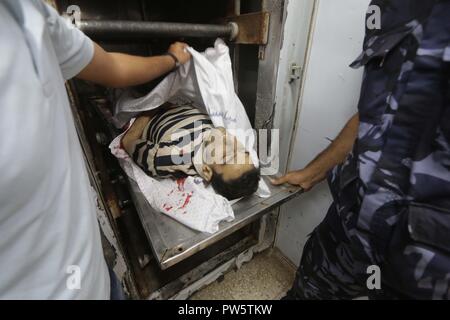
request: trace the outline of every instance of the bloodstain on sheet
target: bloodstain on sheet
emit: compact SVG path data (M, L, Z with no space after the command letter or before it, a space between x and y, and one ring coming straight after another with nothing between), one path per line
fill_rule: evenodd
M176 182L178 186L178 190L180 191L184 191L184 186L186 179L187 178L179 178L181 179L177 179Z
M187 194L185 199L184 204L178 209L182 209L186 208L186 207L190 202L191 197L192 199L193 192L189 192L191 193Z
M173 208L173 207L167 204L165 204L164 203L163 208L166 212L170 212Z

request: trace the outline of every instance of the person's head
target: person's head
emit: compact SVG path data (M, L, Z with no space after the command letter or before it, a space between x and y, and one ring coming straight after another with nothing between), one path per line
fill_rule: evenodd
M250 155L242 144L237 141L236 137L228 133L222 128L218 128L213 130L212 134L206 144L207 151L203 159L202 176L211 183L216 192L220 194L229 200L232 200L248 196L256 192L260 178L260 170L253 163Z

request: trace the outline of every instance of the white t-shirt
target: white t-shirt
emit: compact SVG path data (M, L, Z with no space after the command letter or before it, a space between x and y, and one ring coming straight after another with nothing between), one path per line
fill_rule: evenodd
M94 49L92 41L58 15L56 11L39 0L0 0L0 299L108 299L110 292L108 271L103 255L95 208L80 144L78 140L63 80L75 76L91 61Z

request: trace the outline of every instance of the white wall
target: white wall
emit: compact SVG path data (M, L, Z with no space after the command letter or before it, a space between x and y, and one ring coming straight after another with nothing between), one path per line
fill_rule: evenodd
M314 12L309 45L307 52L302 89L300 95L298 107L298 116L288 166L290 170L302 168L329 144L329 139L334 139L351 116L356 112L362 74L362 70L355 71L347 66L360 54L364 32L364 19L369 0L317 0ZM307 236L321 221L325 215L331 202L331 198L327 185L323 183L308 193L301 196L282 207L277 231L276 246L294 263L298 265ZM288 39L300 31L295 25L289 22L289 18L294 19L301 17L303 13L294 11L299 7L291 0L287 7L288 15L284 37ZM281 51L291 50L286 42ZM288 67L281 62L280 69ZM278 81L286 81L281 77Z
M293 133L296 122L297 107L301 90L302 79L291 81L291 66L295 64L302 67L302 71L306 60L308 45L309 32L312 20L314 8L316 1L312 0L286 0L287 5L285 16L284 32L277 76L276 97L276 103L274 119L274 128L280 129L280 137L284 137L279 141L280 159L280 172L285 172L288 162L290 146L294 137Z

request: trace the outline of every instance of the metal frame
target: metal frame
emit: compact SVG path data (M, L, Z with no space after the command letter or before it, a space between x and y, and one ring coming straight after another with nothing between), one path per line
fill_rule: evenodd
M162 254L162 268L167 268L188 256L192 255L206 247L210 244L218 241L227 235L250 223L259 219L258 241L256 245L246 250L232 247L226 252L235 250L242 253L228 260L225 254L211 260L216 261L217 265L208 272L203 268L212 262L206 262L188 273L185 277L179 278L183 285L174 290L173 283L167 285L150 296L151 299L166 298L172 295L174 299L186 298L196 291L214 281L233 266L240 267L242 263L250 261L254 253L262 251L273 246L277 224L279 206L302 193L301 189L283 187L281 192L274 192L273 198L264 200L253 198L246 200L247 205L239 203L233 207L237 220L232 223L223 224L220 232L214 235L192 234L188 241L180 241L181 252L179 251L180 247L174 246L174 250L163 251L164 246L161 241L157 246ZM260 46L257 94L255 128L269 128L273 126L274 105L276 88L276 82L283 27L284 0L264 0L262 9L270 13L271 17L268 33L268 46ZM156 226L151 226L155 221L150 219L148 227L152 229ZM282 199L278 203L277 196ZM153 216L149 213L148 217Z
M254 239L247 237L237 243L191 270L176 280L171 282L154 292L150 296L146 297L151 300L171 299L176 300L185 299L189 298L192 294L216 280L234 266L239 267L241 263L239 262L247 257L247 262L249 256L253 256L253 252L258 245L254 245Z
M255 127L258 129L267 129L272 128L275 108L274 104L276 91L277 76L282 39L283 29L284 0L263 0L263 10L269 13L271 17L270 20L268 42L266 46L260 46L259 55L260 60L259 64L257 88L257 97L255 113Z
M254 197L245 200L237 204L234 208L237 219L231 223L222 224L220 232L213 235L198 233L189 230L184 234L189 236L176 244L170 251L157 239L154 251L158 251L163 260L162 268L166 269L187 257L191 256L239 229L259 219L259 229L257 233L257 244L248 248L248 239L244 239L238 244L231 247L226 251L203 263L176 280L168 284L153 294L149 298L168 297L185 298L192 293L215 279L233 266L238 267L252 258L254 252L258 252L272 246L277 216L273 209L301 193L300 189L282 187L273 191L273 196L268 199L261 199ZM274 109L276 74L277 73L283 21L283 10L284 0L263 0L263 11L267 11L271 17L268 32L268 46L260 46L256 112L256 128L271 128ZM145 219L150 220L156 213L152 210ZM134 203L138 203L140 197L139 193L135 193ZM172 223L184 227L177 222L172 220L168 217L164 217ZM138 210L139 214L146 211ZM152 228L150 222L147 228ZM178 251L181 244L182 251ZM229 36L229 30L225 35ZM155 257L159 256L155 252Z
M276 110L281 107L275 105L276 97L276 90L277 76L280 58L280 50L282 45L285 9L285 2L288 0L262 0L262 10L270 14L270 20L267 46L259 46L259 62L257 88L257 96L255 110L255 129L269 129L273 128L273 121ZM279 206L261 218L259 234L259 243L266 249L273 246L275 239L279 213Z
M253 44L266 45L268 40L269 27L270 19L270 13L262 11L264 12L259 12L233 16L226 19L230 23L236 25L238 32L235 38L232 38L232 40L239 44Z
M108 264L122 281L126 293L132 296L139 296L135 280L131 272L130 264L126 256L124 248L119 240L117 227L114 221L114 214L112 209L109 205L102 192L101 183L96 167L95 169L94 155L87 139L79 113L80 107L80 102L77 95L72 81L66 82L66 89L69 99L71 109L74 119L76 129L84 155L89 178L91 186L95 191L99 201L97 201L97 218L102 236L106 241L102 242L103 251Z

